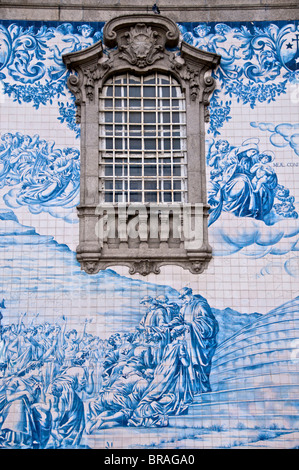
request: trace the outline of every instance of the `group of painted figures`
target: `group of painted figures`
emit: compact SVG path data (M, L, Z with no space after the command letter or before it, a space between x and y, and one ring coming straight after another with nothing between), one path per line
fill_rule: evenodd
M214 145L214 150L209 151L207 157L208 164L211 168L210 175L210 186L208 192L208 199L211 209L209 220L209 226L218 219L222 212L230 212L239 217L248 217L264 221L267 225L271 225L276 217L293 218L298 218L298 214L295 210L294 197L290 195L289 190L278 183L278 178L272 164L274 157L273 151L266 151L260 152L258 145L258 139L247 139L241 146L232 147L227 140L220 139Z
M194 295L191 288L184 287L180 293L180 302L171 302L166 296L146 297L140 303L146 307L143 318L134 330L123 334L115 333L107 341L86 332L87 320L80 335L75 329L66 329L67 321L63 316L60 324L45 323L25 325L24 314L20 316L18 324L1 326L0 347L0 447L12 448L72 448L80 446L83 434L92 434L104 428L118 426L155 427L168 426L170 416L186 413L195 395L210 391L209 378L213 355L217 345L218 323L206 299L199 295Z
M52 141L46 141L36 134L32 137L18 133L6 133L1 136L0 145L0 188L7 186L18 186L15 197L15 204L22 205L26 204L32 207L39 205L65 205L71 202L78 195L79 181L80 160L79 150L75 148L66 148L62 150L54 147L55 143ZM5 202L9 202L7 198Z

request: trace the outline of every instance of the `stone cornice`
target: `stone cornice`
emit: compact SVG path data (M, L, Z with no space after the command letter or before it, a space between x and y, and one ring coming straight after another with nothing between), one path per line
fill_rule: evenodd
M294 20L299 19L298 0L285 1L281 0L238 0L234 2L230 0L193 0L181 1L159 0L159 6L161 14L165 14L175 22L230 21L261 21ZM152 13L150 4L145 6L143 0L121 0L114 3L108 0L83 0L50 0L46 1L40 0L30 0L26 1L14 0L2 0L0 7L1 19L43 21L88 21L105 22L116 16L127 13L135 13L145 14Z
M175 9L180 10L184 9L195 10L211 10L215 9L219 10L228 9L244 9L287 8L298 8L298 4L297 0L291 0L287 1L281 0L237 0L233 2L232 0L213 0L209 1L205 0L179 1L159 0L159 8L170 11ZM14 0L3 0L0 7L16 7L29 8L33 7L48 8L55 8L59 7L61 9L65 8L84 9L110 10L123 10L125 11L134 9L136 14L137 10L144 12L148 10L151 11L151 5L144 6L144 0L129 1L123 0L114 3L108 0L87 0L83 1L75 0L66 1L60 0L30 0L26 1Z

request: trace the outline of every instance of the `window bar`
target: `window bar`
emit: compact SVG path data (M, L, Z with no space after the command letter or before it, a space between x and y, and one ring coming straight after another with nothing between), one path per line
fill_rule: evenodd
M157 190L158 188L157 197L157 203L159 204L161 201L160 185L159 170L159 155L160 157L159 150L159 117L158 112L159 114L158 107L158 75L159 74L155 73L155 106L156 134L156 147L155 151L156 155L156 172Z
M145 131L144 124L144 91L143 89L144 85L143 76L141 76L140 83L140 88L141 94L140 92L141 97L140 102L141 110L140 108L141 118L141 148L142 170L142 174L141 178L142 182L142 203L146 203L145 192L145 144L144 129Z
M173 171L173 123L172 104L172 77L170 77L170 85L169 89L170 99L169 101L170 105L170 150L171 168L171 201L174 202L174 190Z
M112 87L113 93L112 91L113 107L113 113L112 117L113 125L112 123L113 128L112 143L113 166L113 177L112 194L112 198L113 204L115 201L115 181L116 177L115 172L116 161L115 150L115 145L116 125L116 114L115 99L115 77L113 77L112 84L113 89Z
M126 159L123 166L124 176L125 174L125 165L127 168L127 173L126 177L127 183L127 188L126 195L124 199L124 202L130 203L131 202L130 181L130 147L129 143L130 135L130 128L129 107L129 76L128 72L125 76L126 84L125 82L126 88L125 86L126 92L126 98L125 102L126 104L125 108L126 112L126 121L127 119L126 126L125 125L127 135L126 138L127 146L125 154L126 155Z

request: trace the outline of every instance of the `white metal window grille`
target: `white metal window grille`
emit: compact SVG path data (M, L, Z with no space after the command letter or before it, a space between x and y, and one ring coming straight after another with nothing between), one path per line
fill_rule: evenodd
M184 95L179 84L173 77L157 73L139 77L128 74L111 77L105 84L100 99L100 202L113 203L174 203L187 202L186 124L185 105Z

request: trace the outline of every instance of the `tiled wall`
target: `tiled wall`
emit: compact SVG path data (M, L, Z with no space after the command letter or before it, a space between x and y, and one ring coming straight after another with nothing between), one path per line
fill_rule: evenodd
M221 67L216 72L218 87L211 100L210 121L206 129L208 192L211 208L209 236L214 258L202 275L191 275L180 268L163 267L160 275L130 276L126 268L117 267L92 276L81 271L75 256L78 234L76 207L79 201L80 129L76 123L74 99L66 87L67 74L60 55L94 44L102 37L103 23L64 23L4 21L0 24L0 249L2 314L0 352L0 446L5 447L155 447L298 447L298 368L299 190L299 27L297 22L213 23L184 23L179 25L184 40L195 46L222 55ZM196 322L192 315L209 316L210 338L192 338L186 330L178 339L168 337L163 328L155 330L157 342L144 343L138 326L146 312L143 297L166 296L180 307L184 299L179 298L179 291L186 286L202 298L193 298L191 329ZM178 344L191 363L184 366L179 354L174 361L185 391L194 383L186 377L186 370L193 374L191 346L195 344L205 362L212 364L210 377L211 391L198 394L194 388L188 398L178 390L178 376L165 366L166 356ZM115 379L127 361L141 355L144 362L131 372L141 380L145 402L150 408L148 415L121 387L108 396L105 382L112 372L105 369L109 358L116 357ZM181 405L180 411L162 400L162 392L154 387L157 377L170 401L177 397ZM156 362L142 357L149 348L160 356ZM152 310L163 316L166 307L153 301ZM111 335L120 334L121 346L112 344ZM112 419L118 411L123 412L122 420ZM178 414L186 405L188 413ZM216 351L211 341L218 340ZM24 396L15 395L22 389Z

